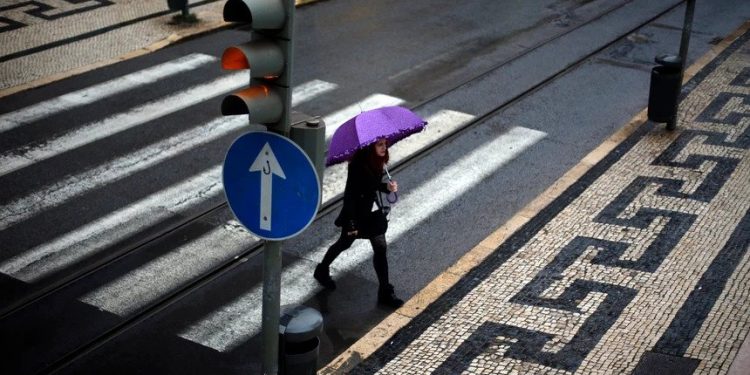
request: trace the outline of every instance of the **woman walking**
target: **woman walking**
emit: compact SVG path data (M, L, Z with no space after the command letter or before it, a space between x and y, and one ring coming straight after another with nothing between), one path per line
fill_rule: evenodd
M395 296L393 285L389 284L388 265L386 254L387 246L385 235L387 228L387 210L380 198L379 193L397 192L398 186L396 181L383 182L384 168L389 159L387 139L381 138L371 145L361 149L355 153L349 164L343 206L335 224L342 229L339 239L329 248L320 264L315 268L314 277L323 287L332 290L336 288L335 282L330 276L329 267L339 254L350 247L356 239L369 239L374 252L373 263L379 284L378 304L391 308L399 308L404 302ZM377 204L378 210L372 211L373 203Z

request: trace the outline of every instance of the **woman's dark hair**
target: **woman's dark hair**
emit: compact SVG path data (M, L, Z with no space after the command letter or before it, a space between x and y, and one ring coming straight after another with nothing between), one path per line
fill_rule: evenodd
M370 170L378 174L382 174L384 170L384 166L388 163L389 159L389 151L387 147L384 157L379 157L375 151L375 147L376 143L374 143L369 146L365 148L358 150L352 158L351 162L358 161L362 162L367 165Z
M369 151L368 163L372 169L382 175L384 166L388 163L389 159L389 152L387 147L385 153L384 157L379 157L376 152L375 149L377 142L375 142L368 147Z

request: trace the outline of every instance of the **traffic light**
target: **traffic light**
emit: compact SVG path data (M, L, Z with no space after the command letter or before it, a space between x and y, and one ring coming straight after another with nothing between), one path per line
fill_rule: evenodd
M249 122L264 124L269 130L290 138L304 150L313 162L322 184L325 154L325 125L322 119L302 114L292 114L291 107L292 83L294 16L295 0L229 0L225 3L223 14L225 21L249 26L252 31L249 42L227 48L222 55L222 68L230 70L250 70L250 85L245 89L227 96L222 100L221 111L223 115L249 115Z
M250 123L266 124L270 130L288 137L290 131L291 93L291 71L293 59L293 20L295 0L228 0L224 5L223 16L225 21L248 25L252 30L250 42L227 48L222 55L222 68L230 70L250 70L250 84L247 88L227 96L222 100L221 109L222 115L249 115Z

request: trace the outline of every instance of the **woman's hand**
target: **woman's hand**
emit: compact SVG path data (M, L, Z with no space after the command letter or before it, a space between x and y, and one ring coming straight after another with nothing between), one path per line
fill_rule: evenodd
M390 180L387 185L387 189L391 192L397 192L398 190L398 185L397 181L393 180Z

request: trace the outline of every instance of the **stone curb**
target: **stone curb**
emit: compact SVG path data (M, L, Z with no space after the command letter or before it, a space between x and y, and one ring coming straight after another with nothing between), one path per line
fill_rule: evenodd
M457 283L460 279L494 252L503 242L567 189L647 121L647 109L643 109L620 129L587 155L576 165L555 182L538 197L528 204L503 225L477 245L410 299L399 309L390 315L344 352L318 371L320 375L343 374L348 372L386 343L402 328ZM689 81L695 74L712 61L734 41L750 29L750 21L749 20L715 46L684 71L683 84ZM735 360L739 364L731 369L738 370L737 374L744 373L750 360L750 345L747 338Z

